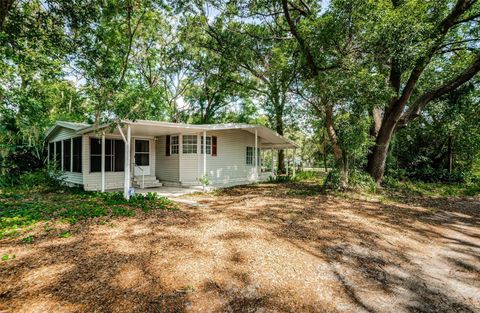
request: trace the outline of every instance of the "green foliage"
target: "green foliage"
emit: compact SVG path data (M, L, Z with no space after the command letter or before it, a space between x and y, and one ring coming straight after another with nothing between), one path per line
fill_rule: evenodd
M335 190L340 190L343 188L342 185L342 175L339 169L333 169L328 173L323 185L324 189Z
M205 176L202 176L196 179L204 186L207 186L211 184L211 178L207 175L203 175Z
M436 105L426 109L426 114L423 115L409 127L399 132L394 142L387 164L387 175L402 179L422 180L428 182L468 182L475 178L474 169L475 161L480 155L480 117L477 113L478 108L477 98L479 94L473 83L464 86L440 100ZM452 161L452 172L449 171L449 153L451 153Z
M348 182L346 188L354 190L363 191L375 192L377 188L377 185L370 175L362 171L358 170L353 170L349 172L348 178ZM335 190L341 190L346 189L342 181L342 174L340 170L334 169L328 173L327 177L323 185L324 189Z
M0 213L0 238L17 236L19 230L23 230L41 221L64 221L73 225L83 220L96 219L103 217L117 217L121 216L130 217L135 216L137 208L147 212L158 210L178 210L176 204L165 197L160 197L155 193L149 193L145 195L139 194L134 195L129 201L125 200L121 192L104 193L88 192L67 188L58 190L44 189L10 189L0 194L0 205L2 209ZM33 238L26 237L23 242L32 242ZM53 228L49 225L44 228L47 232Z
M476 196L480 194L480 186L479 181L467 183L430 183L421 181L407 180L401 181L392 177L386 176L382 184L387 188L391 190L404 193L409 195L428 196Z
M8 261L9 259L12 260L16 259L16 255L14 253L11 257L9 254L6 253L2 255L1 260L4 261Z
M68 238L72 236L72 234L68 231L63 231L65 232L61 232L59 235L59 237L64 238Z

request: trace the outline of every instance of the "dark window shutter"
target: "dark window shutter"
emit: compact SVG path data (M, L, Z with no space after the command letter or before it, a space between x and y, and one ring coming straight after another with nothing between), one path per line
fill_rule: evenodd
M212 142L211 155L213 156L217 156L217 138L216 136L212 136Z
M171 137L172 136L168 135L166 137L166 144L165 148L166 146L165 154L166 156L170 156L170 141Z

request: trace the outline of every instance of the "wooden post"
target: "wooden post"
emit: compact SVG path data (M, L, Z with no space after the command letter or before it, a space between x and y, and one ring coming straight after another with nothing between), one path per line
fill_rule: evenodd
M289 165L288 162L289 164L288 160L289 162L288 157L288 150L286 147L285 152L285 156L286 172L287 177L289 174Z
M105 190L105 133L102 133L101 142L101 192L104 192Z
M275 149L271 148L271 174L272 178L273 178L275 174L274 171L275 166L274 165L274 150Z
M292 164L292 176L295 176L296 175L296 171L295 158L296 150L294 147L293 151Z

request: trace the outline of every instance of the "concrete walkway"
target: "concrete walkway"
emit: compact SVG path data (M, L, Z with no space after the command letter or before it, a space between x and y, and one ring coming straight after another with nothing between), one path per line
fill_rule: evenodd
M161 196L162 196L176 200L175 198L177 198L185 195L203 191L202 187L200 186L188 187L166 186L161 186L163 187L151 188L147 188L143 189L139 188L135 189L135 193L145 194L149 192L154 192Z

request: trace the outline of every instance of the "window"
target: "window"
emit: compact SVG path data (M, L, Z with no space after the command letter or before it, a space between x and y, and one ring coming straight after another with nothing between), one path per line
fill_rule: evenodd
M212 154L210 155L214 156L217 156L217 138L216 136L212 136Z
M135 140L135 164L139 166L148 166L149 164L149 141L147 140Z
M255 165L254 162L254 147L246 147L246 164L249 165ZM261 165L260 148L257 148L257 165L259 166Z
M114 171L119 172L124 171L124 158L125 148L123 140L117 140L105 139L105 171L110 172ZM101 139L95 138L90 138L90 172L101 172Z
M253 147L246 147L246 164L249 165L253 165L253 161L254 159L253 155L254 149Z
M208 137L207 135L206 140L206 153L209 154L213 154L211 153L212 143L212 137ZM204 152L204 150L203 143L204 143L203 136L201 136L201 154L205 153Z
M170 147L170 154L173 155L178 155L179 153L179 136L167 136L171 138Z
M182 153L185 154L196 154L197 152L197 136L195 135L183 135L183 140Z
M62 147L62 143L61 141L57 141L56 143L55 141L55 165L57 169L61 169L61 161L62 155L61 151Z
M61 170L66 171L71 171L71 161L70 163L71 157L71 139L65 139L67 140L63 140L63 169Z
M76 172L81 173L82 171L82 137L76 137L78 138L73 138L73 152L72 156L73 162L72 172Z
M49 163L52 164L53 164L55 156L54 151L54 144L55 143L51 142L49 144Z

